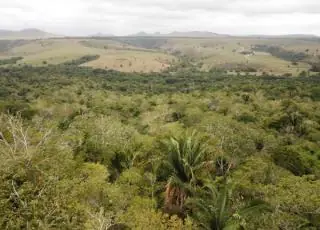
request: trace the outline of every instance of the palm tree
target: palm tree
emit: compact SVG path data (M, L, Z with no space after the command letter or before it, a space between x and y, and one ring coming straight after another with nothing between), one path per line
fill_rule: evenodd
M231 185L226 183L227 184L218 191L212 184L210 184L205 186L206 199L190 199L188 203L193 211L193 216L200 224L204 229L211 230L234 230L243 229L244 220L243 218L247 217L253 214L258 214L264 211L270 211L271 209L269 205L263 201L259 200L253 200L250 204L239 210L235 211L231 210L231 202L232 190Z
M164 141L165 147L166 152L167 150L168 156L166 162L170 169L171 173L166 185L165 198L165 210L171 212L182 213L185 201L190 194L190 192L195 185L198 181L197 172L205 166L205 160L207 153L206 144L202 142L196 132L192 132L191 135L183 135L177 138L173 137Z

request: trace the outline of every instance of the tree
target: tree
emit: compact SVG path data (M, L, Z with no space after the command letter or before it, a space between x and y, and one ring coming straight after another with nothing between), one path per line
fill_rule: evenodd
M300 71L299 77L307 77L307 73L304 69L301 73Z
M1 206L0 211L0 223L1 229L83 229L87 222L91 222L91 214L96 216L96 210L100 208L105 208L109 206L106 189L108 173L105 167L99 164L85 163L81 163L74 161L72 154L72 150L68 148L61 148L64 142L51 130L44 132L45 128L26 127L21 119L8 115L0 115L0 202Z
M259 200L254 200L244 207L233 212L232 205L232 185L227 183L224 186L218 190L217 190L213 184L209 184L204 187L205 193L205 198L195 199L190 199L188 202L189 206L191 206L193 210L193 216L200 224L204 229L218 230L237 229L243 229L245 224L245 218L251 215L261 213L261 212L270 210L269 205L263 201Z
M167 151L168 155L166 162L171 170L171 175L167 181L165 195L165 210L172 212L182 212L183 210L185 201L190 194L192 187L196 185L198 181L197 172L204 167L206 162L205 160L208 150L207 152L206 144L202 142L196 132L192 132L192 133L189 137L187 134L177 138L172 137L164 142L166 151Z

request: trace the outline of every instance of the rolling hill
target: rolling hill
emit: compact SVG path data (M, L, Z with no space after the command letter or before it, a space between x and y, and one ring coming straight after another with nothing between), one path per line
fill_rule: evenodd
M53 37L58 37L58 36L44 31L37 29L32 28L28 29L25 29L17 31L9 30L0 30L0 39L41 39Z
M55 36L36 29L30 29L18 32L6 31L0 31L0 37L22 37L30 39L0 39L0 59L5 59L17 57L23 57L23 59L17 62L17 65L27 64L37 66L60 64L68 61L75 60L87 55L99 55L98 59L82 64L95 68L118 70L124 72L161 72L169 67L176 66L182 63L189 63L204 71L208 71L212 69L219 69L228 71L234 74L246 72L250 72L260 75L264 73L271 73L276 75L299 76L302 72L306 73L320 61L319 39L310 39L292 36L284 37L260 37L244 36L240 37L221 35L208 32L175 32L168 34L149 34L142 32L137 36L126 36L120 37L114 36L106 37L102 36L92 37L70 37L46 39L32 39L32 38Z

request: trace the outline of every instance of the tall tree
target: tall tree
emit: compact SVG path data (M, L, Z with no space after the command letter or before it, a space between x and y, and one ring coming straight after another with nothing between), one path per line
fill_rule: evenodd
M192 132L191 135L186 134L176 138L173 137L165 141L164 141L166 152L167 150L168 156L166 162L171 170L171 174L167 181L165 195L165 208L167 211L180 212L182 211L186 198L189 196L192 189L196 184L198 180L197 176L197 172L202 169L205 165L207 152L206 144L202 142L196 132Z

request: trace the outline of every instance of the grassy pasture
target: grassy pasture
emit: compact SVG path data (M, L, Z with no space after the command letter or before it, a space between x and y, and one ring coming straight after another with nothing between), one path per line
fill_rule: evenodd
M294 65L290 62L271 55L267 53L255 52L255 55L244 55L240 52L247 51L252 51L252 47L256 45L261 45L278 46L289 51L302 52L308 51L309 54L317 54L316 50L320 47L320 43L315 41L309 41L293 39L278 39L274 38L270 39L228 37L226 38L192 38L173 38L168 40L161 48L169 52L177 52L188 56L194 59L194 61L203 63L202 70L207 70L214 67L229 69L235 68L236 66L243 65L257 69L260 72L270 72L278 74L290 73L294 75L310 68L308 64L300 62Z
M100 55L100 59L85 64L85 66L89 66L97 68L106 68L120 70L128 72L156 72L167 68L170 64L174 57L158 51L143 49L119 43L120 42L109 40L98 40L64 39L54 39L50 40L36 40L30 43L9 50L4 57L19 56L25 57L19 62L20 64L24 63L39 66L46 64L57 64L79 58L85 55Z
M276 38L229 37L205 38L162 38L163 42L161 42L157 48L150 48L150 43L156 38L141 38L137 37L132 43L125 40L104 38L94 39L85 38L33 40L11 48L0 53L0 59L21 56L25 58L17 63L20 64L31 64L37 66L49 64L57 64L79 58L85 55L100 55L100 59L83 64L85 66L113 69L126 72L157 72L169 67L171 63L177 59L175 56L186 55L195 63L200 64L202 70L206 71L212 68L220 68L228 70L238 70L242 68L254 68L258 74L264 72L282 75L288 73L294 76L298 75L302 71L307 71L311 66L305 62L312 61L318 61L320 45L319 41L310 39ZM261 45L276 46L289 51L305 53L309 55L308 59L294 64L290 62L263 52L257 52L253 55L246 55L241 52L250 52L255 45ZM139 43L139 47L134 45Z
M87 66L99 68L104 68L113 69L126 72L157 72L169 67L170 63L175 58L167 54L136 51L124 50L121 51L117 50L115 51L111 51L106 55L102 55L99 59L83 64L83 66Z

